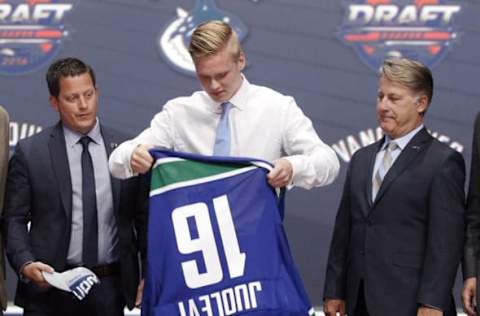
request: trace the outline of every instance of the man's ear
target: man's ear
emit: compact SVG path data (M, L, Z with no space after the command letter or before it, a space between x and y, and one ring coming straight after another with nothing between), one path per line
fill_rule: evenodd
M49 98L49 102L53 109L58 112L59 111L58 106L59 102L57 97L50 95Z
M416 103L417 111L419 113L425 113L428 107L429 103L428 101L428 97L425 95L421 95L418 99Z
M238 61L237 61L240 67L241 72L245 67L246 63L246 58L243 52L241 52L239 56Z

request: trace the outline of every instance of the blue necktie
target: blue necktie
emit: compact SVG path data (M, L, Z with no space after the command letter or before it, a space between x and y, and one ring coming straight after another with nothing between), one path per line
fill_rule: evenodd
M83 148L81 157L82 173L82 193L83 215L83 233L82 262L88 267L92 267L98 265L98 229L97 212L96 195L94 171L92 158L88 150L89 143L93 140L89 137L84 135L79 141L82 145Z
M217 127L215 142L213 154L220 156L230 156L230 137L229 116L229 112L231 108L232 104L229 102L225 102L221 104L223 111Z

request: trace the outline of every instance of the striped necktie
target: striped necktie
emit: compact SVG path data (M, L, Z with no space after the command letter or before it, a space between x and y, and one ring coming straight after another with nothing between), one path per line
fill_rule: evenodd
M229 112L231 108L232 104L229 102L225 102L221 104L223 110L218 124L217 126L215 142L213 154L220 156L230 156L230 137L229 116Z
M399 147L397 143L392 140L386 147L384 151L384 155L382 160L376 172L372 181L372 200L375 200L377 194L379 190L385 176L388 171L393 163L393 159L392 152Z

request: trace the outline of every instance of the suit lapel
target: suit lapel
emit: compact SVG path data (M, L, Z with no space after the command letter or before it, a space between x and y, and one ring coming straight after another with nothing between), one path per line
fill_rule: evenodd
M378 193L374 202L374 206L380 200L389 187L395 180L411 163L427 146L426 146L432 139L432 137L424 127L423 129L418 132L406 146L388 171L381 185Z
M111 133L109 129L104 127L100 124L101 132L105 146L108 158L112 152L118 145L113 134ZM120 198L121 188L121 181L118 179L111 176L110 174L113 202L114 210L115 217L118 213L118 210Z
M54 127L53 127L48 145L49 149L52 167L53 170L58 183L60 195L67 219L67 223L71 221L72 197L72 188L70 170L67 153L65 139L61 123L59 123Z

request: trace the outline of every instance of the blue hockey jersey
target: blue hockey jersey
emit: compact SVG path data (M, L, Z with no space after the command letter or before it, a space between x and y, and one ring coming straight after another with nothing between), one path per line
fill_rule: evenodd
M305 316L314 314L291 255L282 224L281 205L273 188L268 185L266 176L271 166L264 161L235 158L218 158L156 150L151 150L156 162L152 170L148 235L147 264L142 309L142 315L155 316L216 316L233 315L266 316Z

